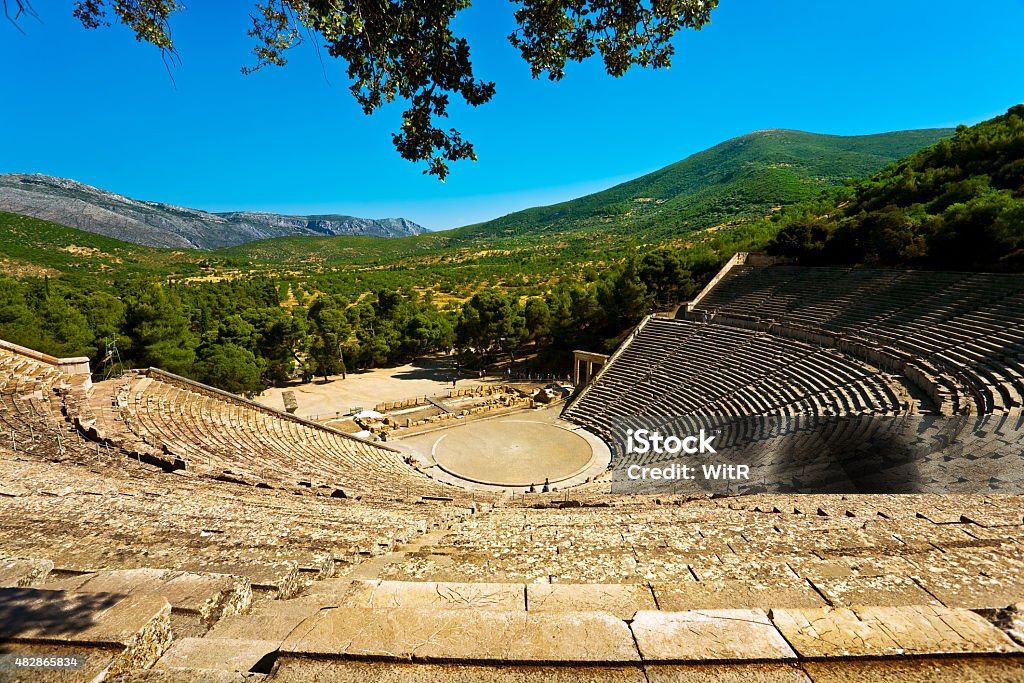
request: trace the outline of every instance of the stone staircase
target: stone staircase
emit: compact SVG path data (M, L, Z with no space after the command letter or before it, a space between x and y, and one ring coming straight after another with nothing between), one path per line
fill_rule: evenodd
M974 611L930 605L888 607L683 610L661 610L650 588L642 585L512 584L411 582L334 579L318 593L257 608L251 614L226 617L204 637L176 640L145 680L218 680L230 674L269 675L270 681L347 680L429 681L447 677L457 681L524 680L533 675L573 681L752 680L776 681L859 680L849 672L864 669L890 674L908 666L922 670L899 680L917 681L940 672L966 680L1020 680L1024 673L1024 649L1003 630ZM828 677L830 668L847 677Z
M393 581L378 578L445 541L448 530L438 529L352 567L345 577L314 579L299 596L284 600L253 593L243 577L153 570L132 570L46 577L47 564L28 560L0 561L0 574L7 585L36 586L0 590L0 613L19 610L30 616L19 629L0 634L0 652L87 653L88 668L58 680L161 681L415 681L452 680L462 682L545 680L610 682L729 681L965 680L1010 682L1024 680L1024 604L1001 611L946 606L923 591L889 585L896 579L874 577L856 593L839 578L826 576L800 585L782 580L774 591L736 581L603 583Z
M944 555L965 554L950 561L956 575L929 582L896 573L905 564L873 546L869 555L822 560L811 554L788 558L799 574L781 575L770 558L746 554L711 571L691 556L685 568L650 579L623 571L598 584L556 574L520 580L492 579L474 573L463 580L415 580L424 557L445 558L488 525L512 531L512 520L529 514L531 547L506 535L522 566L543 560L550 528L540 521L573 523L562 528L612 536L598 525L601 512L488 508L454 525L439 526L346 567L343 577L312 571L296 596L256 591L246 576L161 569L130 569L76 573L56 569L46 560L0 559L0 605L0 653L88 655L85 669L39 677L14 677L0 668L0 680L284 682L315 681L473 682L543 680L648 683L700 681L760 682L919 681L948 680L1018 682L1024 679L1024 594L1011 579L996 579L994 566L980 574L967 567L982 546L959 547L955 527L967 525L957 508L929 508L919 501L917 513L907 512L904 533L925 524L950 531L942 540ZM844 500L793 498L796 505L811 504L814 520L858 519ZM1020 521L1016 507L1005 513L994 505L986 517L982 505L973 515L1004 536L1015 538ZM778 496L744 511L715 507L718 523L725 525L728 513L770 515L780 529L787 502ZM625 509L639 529L653 530L639 505ZM576 556L564 541L555 548L570 561L588 565L591 555ZM819 529L820 549L829 547L829 525ZM705 553L717 547L713 538L703 539Z

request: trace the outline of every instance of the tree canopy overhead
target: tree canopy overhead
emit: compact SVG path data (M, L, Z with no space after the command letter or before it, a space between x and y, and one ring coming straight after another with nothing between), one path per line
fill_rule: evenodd
M353 96L367 115L395 100L407 103L399 131L392 138L399 155L410 161L427 163L424 172L444 180L449 172L449 162L477 158L473 146L457 129L443 126L453 96L475 107L491 100L496 84L478 78L474 72L467 40L453 31L452 23L459 12L471 6L473 0L256 0L251 16L255 63L242 69L246 73L286 64L288 51L308 40L346 64ZM609 75L619 77L634 65L653 68L669 67L674 50L671 40L683 28L701 29L719 0L513 0L516 28L508 39L520 52L534 76L561 80L567 62L579 62L599 54ZM178 0L76 0L74 14L86 28L101 28L118 22L133 30L138 40L158 47L167 62L178 59L168 20L186 7ZM36 15L29 0L2 0L7 17L16 23L22 15Z

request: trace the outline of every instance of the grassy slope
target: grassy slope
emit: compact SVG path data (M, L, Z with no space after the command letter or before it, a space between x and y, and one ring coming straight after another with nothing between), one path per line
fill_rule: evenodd
M853 137L839 137L784 130L759 131L723 143L663 169L596 194L547 207L538 207L455 231L461 239L473 235L514 235L540 229L551 230L569 226L579 229L606 229L608 219L614 219L616 230L662 236L716 225L727 220L764 216L774 205L794 203L813 195L818 189L873 172L889 163L955 132L949 128Z
M385 286L412 285L465 294L485 285L540 287L558 276L582 276L588 267L599 267L628 244L689 243L704 229L739 223L768 214L777 205L798 202L826 186L871 173L890 162L952 133L948 130L927 130L848 138L787 131L762 131L731 140L653 173L592 195L551 206L528 209L488 222L439 233L394 239L363 237L291 237L266 240L211 252L192 252L143 247L31 218L0 213L0 271L8 275L77 274L86 278L92 274L142 272L164 275L194 276L257 271L309 282L313 289L340 275L344 281L336 286L349 294Z
M314 262L325 264L387 262L404 264L450 258L463 262L489 250L506 251L543 258L578 257L592 250L620 246L629 239L659 241L682 237L692 231L767 215L775 206L794 203L814 195L819 189L876 171L887 164L953 133L949 128L853 137L842 137L781 130L761 131L733 139L658 171L598 193L551 206L531 208L487 222L438 233L390 240L354 237L308 238L277 238L217 251L220 255L290 263ZM595 243L593 233L599 233L607 239Z
M17 277L60 274L103 277L109 273L191 274L199 272L210 259L206 253L144 247L26 216L0 212L0 274Z

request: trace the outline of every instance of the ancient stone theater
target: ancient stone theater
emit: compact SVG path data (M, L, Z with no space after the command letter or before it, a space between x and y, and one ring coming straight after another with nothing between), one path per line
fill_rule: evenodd
M21 672L2 668L0 680L163 681L593 681L623 683L710 681L1023 681L1024 674L1024 469L1021 464L1024 394L1024 278L1020 275L792 266L738 253L700 295L673 314L649 316L606 358L580 350L576 386L566 398L480 390L476 405L501 405L504 417L452 409L461 395L440 401L426 433L406 418L383 440L284 412L150 367L93 382L88 359L57 358L7 343L0 345L0 654L77 659L73 670ZM705 489L676 482L633 490L617 477L630 457L619 432L649 418L717 434L717 456L734 446L751 477ZM841 449L820 433L798 432L799 449L743 420L814 420L834 431L842 418L855 418L848 430L898 429L917 440L880 440L858 453L862 431L849 431Z

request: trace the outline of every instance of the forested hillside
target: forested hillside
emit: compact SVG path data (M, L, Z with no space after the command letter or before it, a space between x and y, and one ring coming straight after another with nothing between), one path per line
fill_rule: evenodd
M0 338L60 356L88 355L95 361L94 370L101 375L107 370L100 362L107 342L116 338L122 360L131 367L157 366L237 393L252 394L296 376L331 375L360 368L392 365L432 352L458 347L466 351L465 366L472 367L536 352L539 366L564 368L567 352L577 346L598 348L654 307L690 296L696 284L678 252L657 249L641 257L634 256L586 281L558 283L539 295L525 298L494 288L481 290L461 305L438 306L429 292L422 296L413 288L375 290L354 298L324 290L309 294L293 288L290 279L249 276L217 280L166 281L131 274L109 282L99 278L38 276L0 279Z
M789 130L763 130L732 139L662 169L604 191L556 205L525 210L495 220L453 231L453 239L460 241L476 237L521 235L556 232L567 228L642 235L646 238L668 237L737 220L763 217L774 207L791 204L813 196L820 190L870 173L954 132L946 128L850 137L825 135Z
M812 158L820 137L774 131L732 141L708 157L692 158L629 187L614 188L600 200L583 198L562 216L552 206L516 219L539 226L520 233L509 222L491 234L479 227L392 240L351 237L270 240L213 252L145 248L29 218L0 213L0 264L9 278L0 280L0 337L57 355L88 355L99 362L108 339L118 338L123 360L130 366L158 366L235 392L254 393L298 375L309 377L396 363L439 350L460 349L464 367L511 361L563 372L574 347L609 351L643 315L686 301L736 251L772 250L810 260L842 257L873 262L942 262L961 240L972 238L969 265L1012 267L1020 253L1021 107L1006 116L966 130L866 178L820 192L820 187L844 181L840 171L829 176ZM876 170L884 161L878 143L915 145L938 132L858 139L843 154ZM670 195L681 179L703 176L711 189L729 187L732 194L689 192L686 200ZM819 195L758 220L753 215L810 191ZM775 150L791 147L790 161L756 162L763 144ZM750 200L766 187L758 180L768 178L776 198L769 207ZM697 230L688 215L700 203L704 223L734 218ZM627 197L630 207L614 218L600 210ZM882 218L897 216L903 231L880 229ZM731 158L731 176L709 160ZM779 179L798 177L788 195ZM717 197L702 205L694 196ZM596 213L579 218L586 205Z
M825 193L814 201L785 210L775 221L780 233L768 248L773 253L797 258L803 263L855 263L970 270L1024 270L1024 105L1018 105L999 117L971 127L959 127L955 136L915 153L865 179Z
M261 241L218 251L222 255L266 262L303 263L314 257L325 264L387 261L402 264L434 258L460 262L476 257L483 250L502 250L512 263L538 259L544 267L595 260L602 252L634 243L660 243L668 240L679 241L702 229L728 227L766 216L774 209L815 196L820 190L865 175L953 133L952 129L931 129L851 137L822 135L788 130L761 130L723 143L667 167L610 189L563 203L524 210L491 221L447 231L394 240L347 238L281 238Z
M368 289L406 286L433 290L446 298L464 299L483 288L497 287L524 295L539 295L560 279L591 280L597 274L622 263L627 254L665 246L686 251L684 260L699 263L715 262L717 248L761 246L775 227L751 225L774 210L815 195L821 190L873 172L891 162L953 133L949 128L853 137L830 136L784 130L761 131L728 141L651 174L598 193L553 206L528 209L489 222L447 231L391 240L351 237L270 239L216 251L214 256L245 262L282 266L306 275L303 286L355 296Z

